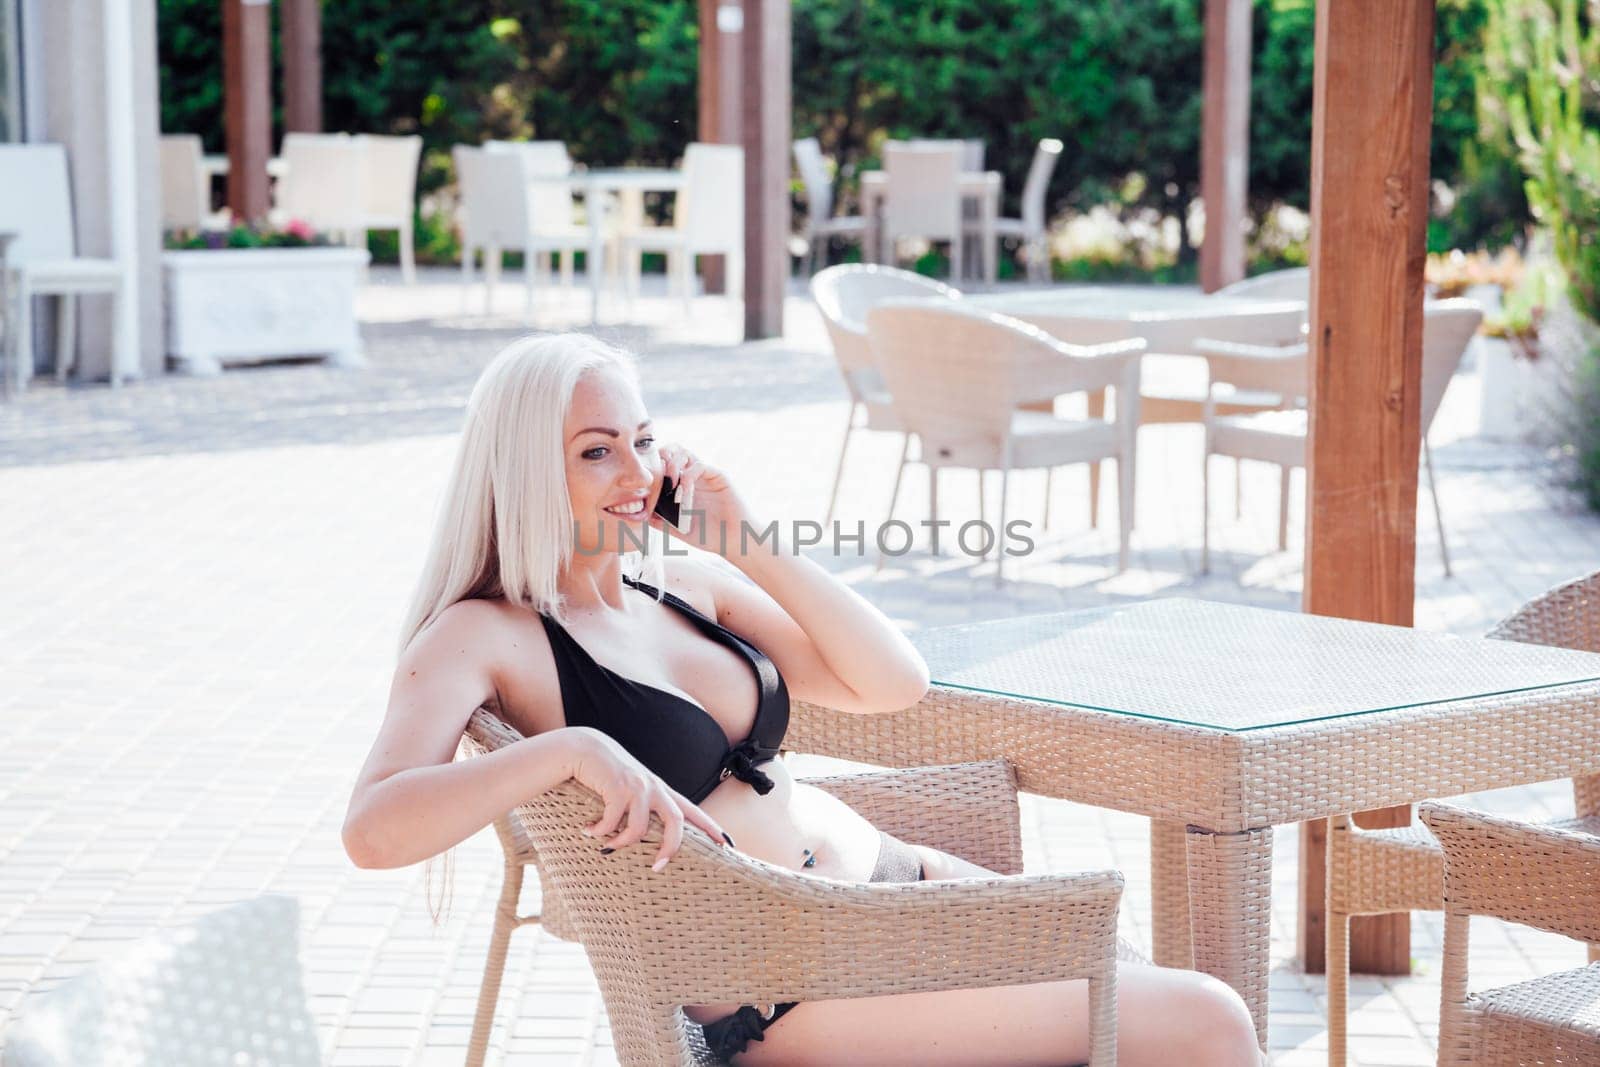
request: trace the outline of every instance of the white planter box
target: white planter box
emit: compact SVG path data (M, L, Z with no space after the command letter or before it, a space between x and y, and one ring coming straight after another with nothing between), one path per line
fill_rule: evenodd
M355 293L370 256L364 249L312 247L296 248L169 251L162 254L165 289L167 352L180 372L201 375L219 374L223 363L289 356L323 355L340 367L365 365L355 314Z

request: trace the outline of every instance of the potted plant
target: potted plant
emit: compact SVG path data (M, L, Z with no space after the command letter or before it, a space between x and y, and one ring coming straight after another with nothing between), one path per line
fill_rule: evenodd
M217 375L225 363L304 355L324 355L333 365L352 367L366 364L355 314L355 292L370 257L366 250L331 245L302 222L291 222L281 230L245 225L221 232L169 232L163 257L168 356L179 373Z

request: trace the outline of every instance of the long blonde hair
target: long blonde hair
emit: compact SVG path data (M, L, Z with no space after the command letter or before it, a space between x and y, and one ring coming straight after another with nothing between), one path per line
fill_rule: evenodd
M637 389L637 372L629 354L585 334L521 338L504 348L483 371L469 398L465 420L421 574L400 631L399 654L450 605L467 598L501 598L559 619L563 616L558 579L572 558L574 532L565 476L563 429L574 390L584 374L604 370L616 371ZM435 926L448 914L453 888L453 853L448 851L425 865L425 893ZM434 861L442 860L441 894L435 901Z
M563 426L577 382L586 372L614 370L637 388L637 374L631 355L585 334L521 338L504 348L484 370L470 396L464 425L421 574L400 632L399 652L454 602L471 598L499 598L560 619L563 608L557 582L574 551L572 518L565 477Z

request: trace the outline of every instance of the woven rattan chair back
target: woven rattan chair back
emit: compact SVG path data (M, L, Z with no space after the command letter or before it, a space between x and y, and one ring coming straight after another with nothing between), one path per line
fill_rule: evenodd
M1600 883L1600 837L1588 827L1554 824L1536 825L1435 802L1424 802L1419 815L1441 847L1444 856L1443 905L1445 911L1438 1063L1455 1067L1519 1067L1524 1064L1600 1064L1600 1028L1592 1011L1600 996L1600 964L1553 974L1491 990L1469 992L1470 918L1488 916L1591 943L1600 942L1600 913L1594 888Z
M1008 317L961 307L891 301L872 310L868 316L868 333L873 353L903 424L922 439L924 458L973 451L999 458L1018 404L1030 397L1031 371L1041 363L1043 346L1053 343L1033 327Z
M939 281L913 272L875 264L844 264L820 270L812 279L810 288L827 330L837 359L855 400L861 400L855 377L868 372L877 376L866 334L866 315L871 308L887 300L898 299L935 298L960 299L960 291Z
M1535 598L1496 626L1487 636L1495 638L1600 653L1600 570L1581 578L1564 583Z
M667 874L651 871L654 848L630 848L605 857L581 829L598 819L603 807L595 794L571 781L525 803L496 824L511 872L535 861L541 874L546 913L558 902L564 929L584 945L603 995L621 1062L660 1067L715 1063L699 1034L682 1013L681 1004L822 999L1076 977L1090 980L1091 1039L1096 1067L1115 1060L1115 927L1122 880L1115 872L991 881L859 886L803 877L762 864L690 830ZM1021 871L1022 858L1015 778L1007 763L994 762L812 779L889 833L928 843L1005 874ZM498 920L467 1063L482 1063L510 928ZM518 740L516 731L480 707L470 720L460 750L471 757ZM684 916L716 915L715 937ZM930 972L916 961L938 957L942 968ZM659 823L654 821L646 841L659 841ZM996 977L994 960L1006 960L1005 974ZM937 923L926 922L937 900Z
M1268 272L1239 281L1218 290L1212 295L1219 297L1267 300L1309 300L1310 280L1310 269L1302 267Z

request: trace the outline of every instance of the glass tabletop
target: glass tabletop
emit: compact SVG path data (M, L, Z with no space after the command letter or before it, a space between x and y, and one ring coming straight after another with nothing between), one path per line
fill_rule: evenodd
M935 685L1237 732L1600 680L1600 654L1186 599L1162 599L1123 606L931 629L910 635L927 662Z

